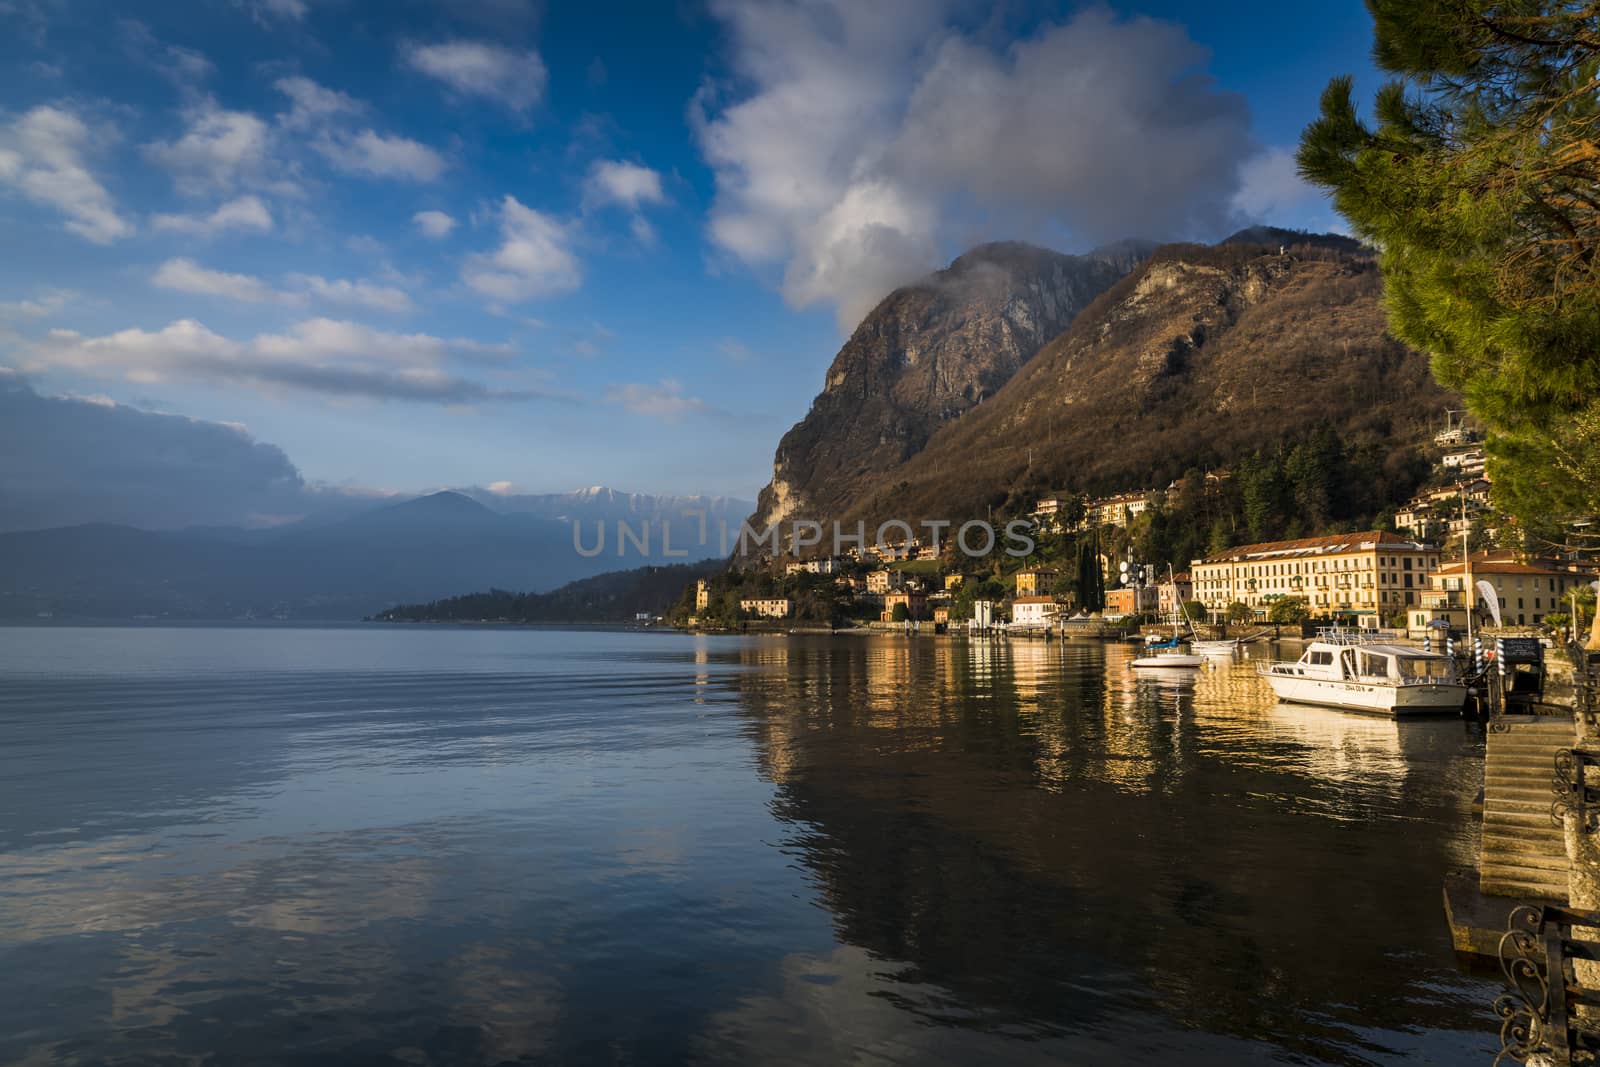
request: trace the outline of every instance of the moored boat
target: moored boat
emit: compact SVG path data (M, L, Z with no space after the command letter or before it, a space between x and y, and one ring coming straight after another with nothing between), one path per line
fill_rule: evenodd
M1281 701L1393 716L1448 713L1461 709L1468 693L1451 657L1407 646L1378 643L1341 630L1325 630L1307 646L1299 661L1278 661L1257 667Z
M1129 666L1133 668L1146 669L1184 669L1197 668L1203 665L1204 657L1184 650L1182 644L1176 637L1168 641L1148 644L1144 653L1130 661Z

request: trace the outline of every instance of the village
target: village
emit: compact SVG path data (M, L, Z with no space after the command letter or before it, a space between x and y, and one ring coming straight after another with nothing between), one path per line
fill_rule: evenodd
M698 581L684 625L697 629L800 629L965 632L1044 638L1075 636L1116 637L1181 623L1192 632L1227 635L1229 626L1310 633L1329 625L1418 642L1442 642L1485 628L1546 637L1577 633L1593 607L1597 565L1593 553L1538 551L1493 510L1481 434L1451 410L1434 438L1433 475L1382 527L1231 546L1188 561L1187 568L1147 561L1148 532L1181 484L1091 498L1065 493L1038 498L1027 515L1036 549L1021 559L998 553L975 559L914 537L892 544L857 545L838 555L780 559ZM1221 493L1233 476L1227 471L1205 472L1200 493Z

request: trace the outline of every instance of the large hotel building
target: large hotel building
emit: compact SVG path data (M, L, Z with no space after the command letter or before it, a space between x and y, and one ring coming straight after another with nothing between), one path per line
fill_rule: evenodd
M1221 611L1238 601L1264 613L1275 599L1303 596L1312 615L1343 613L1378 617L1402 614L1407 607L1419 603L1423 591L1432 588L1428 577L1439 568L1439 548L1384 531L1369 531L1242 546L1192 563L1193 595L1213 611Z

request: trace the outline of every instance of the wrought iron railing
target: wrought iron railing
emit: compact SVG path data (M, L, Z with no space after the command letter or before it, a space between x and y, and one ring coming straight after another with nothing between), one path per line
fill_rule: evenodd
M1583 728L1584 735L1593 736L1600 725L1600 652L1586 650L1581 643L1574 641L1569 646L1569 656L1573 667L1574 689L1574 715Z
M1600 942L1578 939L1573 936L1573 927L1600 927L1600 913L1553 906L1520 905L1511 911L1499 947L1500 964L1509 989L1494 1001L1494 1011L1501 1020L1501 1048L1493 1064L1526 1063L1537 1054L1546 1063L1562 1065L1573 1063L1575 1053L1590 1056L1600 1048L1600 1036L1591 1020L1582 1017L1578 1009L1600 1007L1600 992L1581 985L1571 968L1574 960L1600 961Z
M1600 830L1600 753L1577 749L1564 749L1557 751L1554 758L1555 772L1551 786L1555 798L1551 807L1552 822L1558 827L1563 826L1565 816L1570 814L1576 817L1579 826L1588 834Z

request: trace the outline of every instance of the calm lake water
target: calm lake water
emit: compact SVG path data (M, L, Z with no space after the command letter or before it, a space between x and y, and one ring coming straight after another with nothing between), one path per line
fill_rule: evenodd
M1482 778L1482 737L1459 720L1395 723L1277 705L1246 663L1183 680L1135 678L1124 649L1091 643L994 645L936 638L739 638L650 633L354 627L348 628L0 628L0 1062L431 1063L559 1062L1237 1064L1486 1064L1495 1052L1494 983L1456 970L1441 910L1441 876L1474 860L1476 828L1468 806Z

